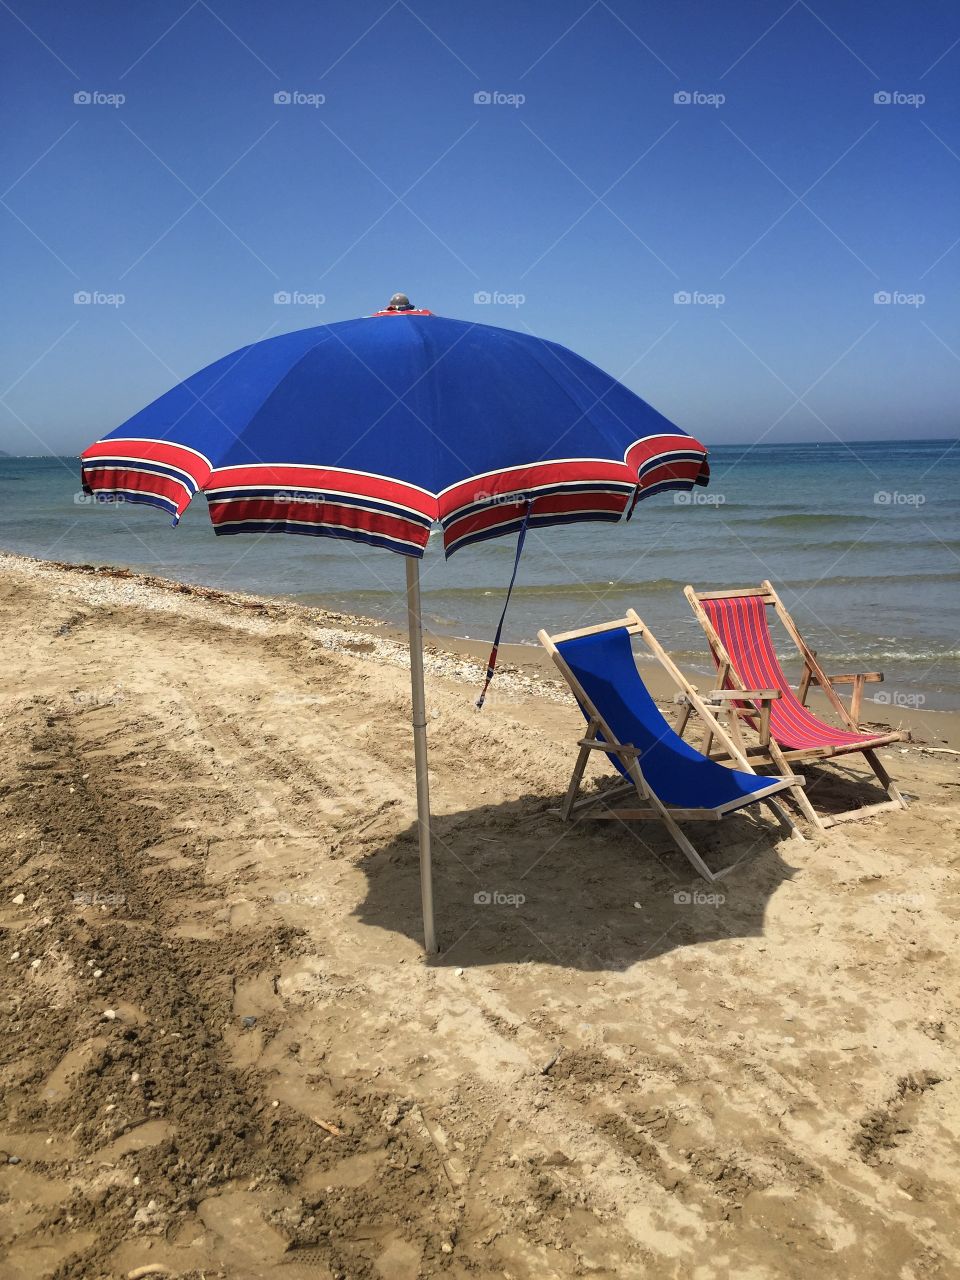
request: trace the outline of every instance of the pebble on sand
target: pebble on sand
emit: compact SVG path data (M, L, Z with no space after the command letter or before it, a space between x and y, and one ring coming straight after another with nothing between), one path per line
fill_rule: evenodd
M107 1009L102 1012L102 1017L107 1020L115 1020L117 1016L116 1010L111 1009Z
M19 893L12 898L13 904L18 905L22 905L25 901L25 893Z

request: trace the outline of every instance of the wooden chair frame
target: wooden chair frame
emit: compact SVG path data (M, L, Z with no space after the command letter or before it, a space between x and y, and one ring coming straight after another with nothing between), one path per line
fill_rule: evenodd
M818 684L846 729L860 734L859 716L865 683L882 682L882 672L827 676L772 584L765 579L759 587L698 593L690 584L683 591L704 631L718 669L718 687L706 696L707 703L725 704L731 733L742 751L772 765L784 778L790 774L790 763L815 763L843 754L862 753L890 799L834 815L818 815L805 791L799 788L792 792L797 805L810 822L820 831L845 821L860 819L885 810L907 808L907 802L876 755L876 748L909 739L909 733L892 731L869 738L869 746L828 746L793 750L782 748L770 733L771 702L781 696L779 690L749 690L745 686L701 602L708 600L760 597L766 607L772 607L801 655L803 666L796 696L804 706L811 684ZM833 687L838 684L851 684L851 704L848 710ZM745 721L757 732L758 742L746 747L740 721ZM682 736L693 707L688 705L677 730ZM713 734L707 729L703 750L709 754ZM734 705L742 700L759 703L760 707Z
M646 782L639 761L639 753L633 744L621 743L579 683L557 647L562 642L621 628L640 638L672 679L742 771L753 774L758 772L691 684L685 678L634 610L629 609L626 617L608 623L550 636L544 629L537 634L589 718L586 734L577 743L580 749L560 812L562 821L569 821L574 812L588 809L616 796L635 791L644 805L640 808L606 809L596 813L584 813L585 817L602 820L660 820L678 847L705 881L713 882L725 873L713 874L678 825L678 821L719 821L728 813L747 807L740 801L709 809L686 809L664 804ZM578 800L577 796L590 755L594 750L618 757L631 780L609 791ZM754 802L768 804L784 827L796 838L803 840L802 834L785 809L772 796L792 787L803 788L804 779L790 775L786 778L778 778L770 791L759 794Z

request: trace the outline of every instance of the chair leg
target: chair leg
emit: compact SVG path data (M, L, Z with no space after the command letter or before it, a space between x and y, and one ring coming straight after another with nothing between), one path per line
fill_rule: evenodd
M691 704L688 701L684 706L675 730L678 736L682 739L693 709Z
M709 883L713 883L718 877L710 871L696 850L667 810L658 805L655 797L651 797L654 804L662 809L661 816L664 824L677 845L697 872Z
M694 847L682 831L667 809L644 781L635 760L628 770L642 799L649 802L652 808L657 812L674 841L697 872L709 883L714 882L717 878L706 865Z
M561 821L568 821L571 814L590 753L590 747L582 746L578 755L571 778L560 812Z
M729 728L730 737L743 755L747 754L741 726L739 712L732 706L728 708L727 721Z
M886 770L873 750L866 750L863 754L873 769L878 779L891 799L899 803L903 809L908 809L908 803Z
M788 829L792 837L804 842L805 838L797 825L783 806L773 799L768 799L764 802L769 805L783 826Z
M816 829L822 832L826 831L826 826L821 817L817 813L803 787L797 786L791 788L791 792L800 810ZM772 738L769 745L770 757L782 776L789 776L793 771L788 765L778 744Z

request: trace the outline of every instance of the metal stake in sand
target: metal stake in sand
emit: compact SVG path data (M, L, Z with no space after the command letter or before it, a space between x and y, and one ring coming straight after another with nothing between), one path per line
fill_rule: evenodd
M420 860L421 894L425 950L429 956L437 953L434 919L432 879L429 786L423 662L421 609L419 577L419 559L409 555L406 559L406 578L412 698L412 718L415 758Z

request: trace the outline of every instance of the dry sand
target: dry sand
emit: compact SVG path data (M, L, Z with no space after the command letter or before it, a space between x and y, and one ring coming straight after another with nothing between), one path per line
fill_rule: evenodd
M766 821L740 817L695 835L713 867L736 867L715 887L698 883L656 827L560 826L554 813L581 726L573 704L533 666L504 676L482 717L472 710L481 665L468 655L432 654L428 668L441 958L428 964L421 954L407 675L402 645L357 621L289 606L0 556L2 823L0 1066L0 1274L7 1280L145 1275L412 1280L418 1276L543 1278L945 1277L960 1273L957 925L959 757L911 747L884 753L913 806L798 844ZM816 799L841 809L872 793L857 762L809 775ZM914 717L917 737L956 745L956 716ZM481 891L515 901L476 903Z

